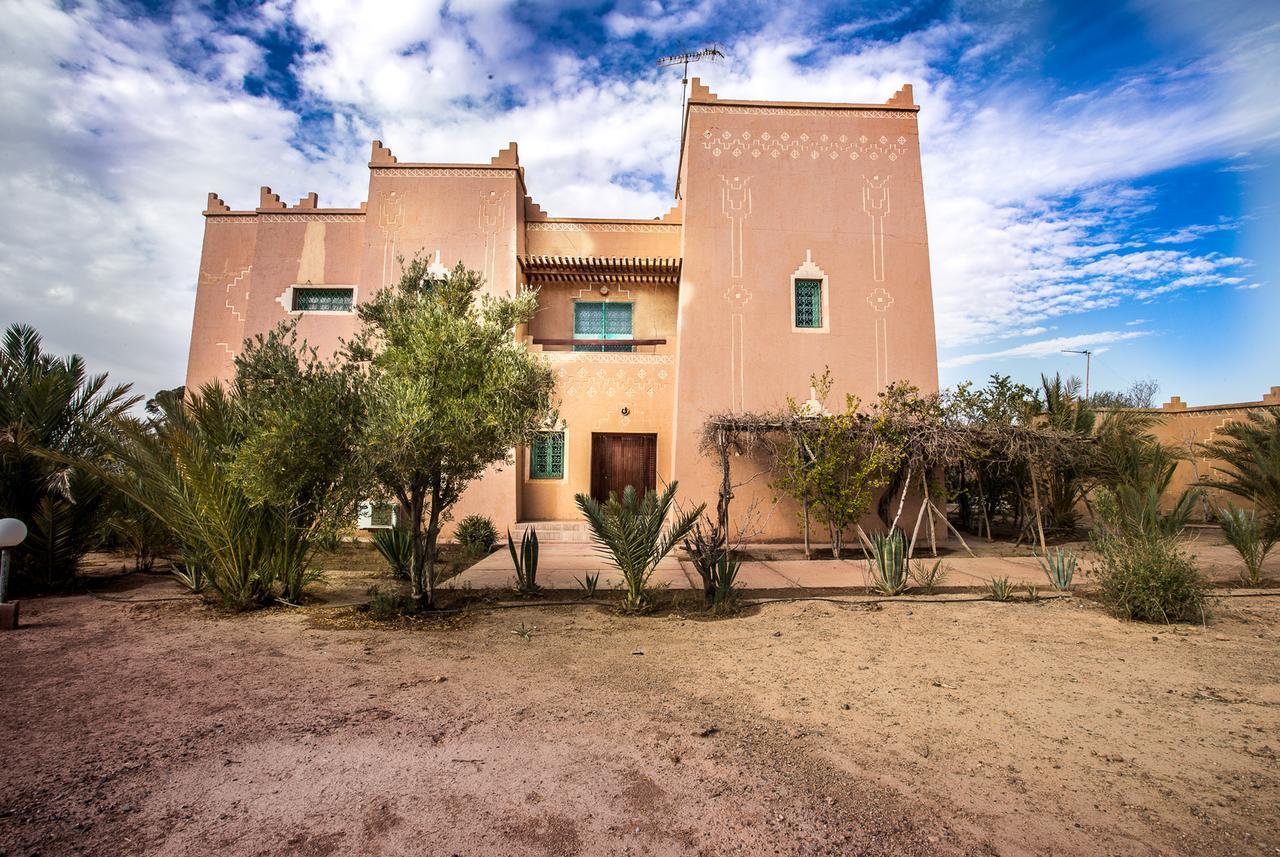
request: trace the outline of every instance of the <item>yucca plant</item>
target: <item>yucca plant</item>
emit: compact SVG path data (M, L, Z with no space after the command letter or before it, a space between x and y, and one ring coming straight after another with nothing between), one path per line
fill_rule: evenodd
M408 579L412 556L412 539L407 531L397 526L374 530L371 538L375 547L388 563L395 577Z
M1263 562L1274 548L1280 535L1263 521L1255 511L1242 509L1232 504L1218 510L1217 517L1227 542L1239 553L1245 565L1246 572L1242 577L1248 584L1256 586L1261 582Z
M658 563L691 531L705 508L705 503L689 512L676 514L669 526L664 526L675 499L677 483L672 481L662 493L647 490L642 499L633 486L627 486L621 497L611 491L607 502L601 503L586 494L577 494L575 499L592 532L592 539L601 553L611 558L622 574L624 595L621 608L626 612L641 612L650 608L652 603L648 590L649 580Z
M541 588L536 582L539 554L539 545L536 531L531 525L523 532L519 552L517 552L510 530L507 531L508 548L515 568L516 578L516 591L523 595L535 595L541 593Z
M491 519L486 516L473 514L465 517L459 522L455 532L455 537L458 543L463 546L468 555L475 557L486 555L490 552L498 537L498 533Z
M1045 573L1053 589L1064 592L1071 589L1073 578L1078 566L1078 558L1071 552L1058 548L1043 557L1036 555L1038 561Z
M996 577L991 580L988 587L988 595L992 600L1000 602L1008 602L1013 598L1015 591L1015 584L1007 577Z
M869 564L872 590L883 595L895 596L905 591L908 585L908 570L905 537L901 530L894 528L889 534L875 533L870 536L872 552Z

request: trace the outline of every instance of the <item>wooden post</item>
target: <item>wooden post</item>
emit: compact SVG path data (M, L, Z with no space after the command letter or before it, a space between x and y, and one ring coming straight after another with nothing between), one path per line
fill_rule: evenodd
M921 476L923 491L923 502L924 506L927 510L928 526L928 532L932 556L937 558L935 530L934 526L933 517L934 506L930 498L927 474L927 470L922 470Z
M727 545L729 538L729 509L732 496L730 474L730 464L728 448L728 439L726 433L722 430L718 433L717 444L720 455L721 473L722 477L717 509L718 524L723 534Z
M912 465L909 463L897 510L890 527L890 532L896 528L905 503L905 499L908 492L911 481L912 473Z
M940 509L935 505L931 504L942 521L951 532L955 534L966 551L971 557L976 558L976 556L969 547L957 528L953 526L946 516L945 511Z
M807 496L802 503L803 515L804 543L804 554L806 560L812 559L811 547L810 528L809 503Z
M919 530L921 522L925 509L925 504L922 502L913 530L913 533L908 548L907 559L909 563L913 556L914 547Z
M1039 538L1041 548L1042 556L1047 556L1047 547L1042 523L1041 508L1038 491L1038 486L1033 466L1030 470L1034 509L1035 514L1034 518Z
M982 514L982 522L985 526L986 532L986 537L989 542L993 541L990 522L987 509L987 505L985 501L985 494L982 487L982 482L980 476L977 479L979 498ZM981 536L981 527L979 535Z

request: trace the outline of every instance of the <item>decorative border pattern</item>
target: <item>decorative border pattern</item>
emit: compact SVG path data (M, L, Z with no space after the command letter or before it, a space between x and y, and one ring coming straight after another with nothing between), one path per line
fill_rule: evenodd
M248 215L220 216L211 216L206 218L206 223L216 223L239 224L254 223L258 222L258 215L254 214Z
M400 177L439 177L443 176L458 177L501 178L515 177L517 173L516 169L504 168L439 167L418 167L402 166L400 167L376 167L371 170L373 176Z
M862 116L872 118L910 118L915 116L915 110L852 107L810 108L701 104L689 104L689 111L698 113L768 114L798 116L829 116L841 112L855 112Z
M890 161L896 161L907 153L909 140L901 134L894 140L883 134L876 141L863 134L855 139L846 134L834 136L824 132L793 134L787 131L755 133L743 130L739 135L724 129L718 134L709 129L703 132L703 148L710 151L715 159L727 154L737 158L749 153L754 159L764 155L777 159L786 156L795 161L804 155L814 160L824 155L831 160L839 159L843 155L854 161L864 158L874 161L884 158Z
M263 222L292 222L301 221L324 222L364 222L366 218L365 213L353 214L340 214L310 213L298 211L286 213L264 214L258 215L258 219Z
M682 227L678 224L614 223L554 222L532 221L525 221L526 230L535 231L576 232L634 232L657 233L678 233Z
M671 365L674 361L671 355L634 353L570 352L541 352L543 356L548 358L553 362L562 362L566 363L579 362L633 364Z

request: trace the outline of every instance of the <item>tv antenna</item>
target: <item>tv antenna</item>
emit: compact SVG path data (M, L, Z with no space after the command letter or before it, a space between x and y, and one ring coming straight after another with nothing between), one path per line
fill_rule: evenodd
M1084 390L1084 397L1086 401L1089 399L1089 387L1091 364L1091 358L1094 351L1088 350L1074 350L1064 349L1062 353L1080 354L1086 356L1086 372Z
M709 46L698 51L662 57L655 62L658 67L671 67L680 66L682 70L682 83L681 106L682 113L681 140L682 147L686 129L687 119L685 107L687 100L687 94L689 77L688 72L689 64L705 60L712 62L726 58L724 48L716 42ZM676 190L676 196L679 197L679 186Z

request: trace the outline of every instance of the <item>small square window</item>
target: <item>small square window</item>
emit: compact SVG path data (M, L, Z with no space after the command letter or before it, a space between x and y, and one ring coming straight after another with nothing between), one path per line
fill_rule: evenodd
M353 304L353 288L318 288L306 287L304 288L294 288L292 294L292 310L299 312L351 312Z
M795 284L795 328L822 328L822 281L817 279L796 279Z
M538 432L534 439L531 451L530 475L531 479L561 479L564 475L564 432Z
M575 302L574 307L574 338L602 340L617 339L630 340L633 335L633 305L628 302ZM632 352L633 348L629 345L574 345L574 351Z

